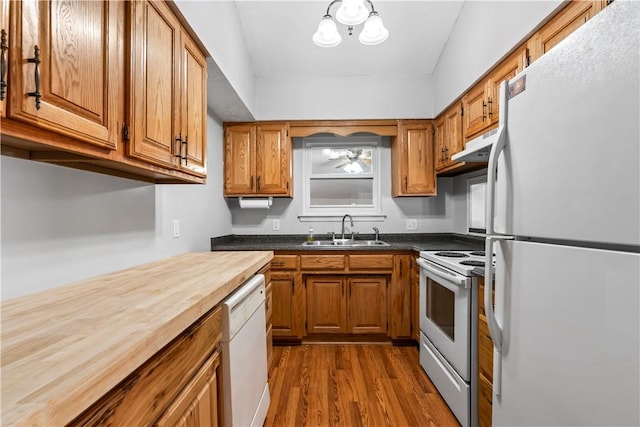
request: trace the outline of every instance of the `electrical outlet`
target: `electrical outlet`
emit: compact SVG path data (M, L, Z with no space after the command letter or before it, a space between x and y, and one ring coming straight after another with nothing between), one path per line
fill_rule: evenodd
M406 229L409 230L417 230L417 219L407 219L406 222Z
M272 222L272 231L279 231L280 229L280 220L278 219L273 219Z
M175 238L179 238L180 236L180 222L178 219L174 219L173 222L173 237Z

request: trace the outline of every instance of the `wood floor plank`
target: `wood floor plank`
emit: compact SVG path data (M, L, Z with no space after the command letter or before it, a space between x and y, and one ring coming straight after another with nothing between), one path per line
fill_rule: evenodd
M271 403L264 427L281 426L395 426L415 426L440 427L459 426L457 421L429 379L419 365L418 350L414 347L397 347L389 345L367 344L307 344L299 346L276 346L273 350L273 361L269 373L269 382L271 393Z

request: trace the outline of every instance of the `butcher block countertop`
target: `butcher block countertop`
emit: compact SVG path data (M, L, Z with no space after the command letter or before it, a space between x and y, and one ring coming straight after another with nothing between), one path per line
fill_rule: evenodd
M246 252L213 252L185 254L38 293L6 301L1 304L1 425L36 425L59 426L68 423L221 301L272 259L273 253L269 251L250 251Z

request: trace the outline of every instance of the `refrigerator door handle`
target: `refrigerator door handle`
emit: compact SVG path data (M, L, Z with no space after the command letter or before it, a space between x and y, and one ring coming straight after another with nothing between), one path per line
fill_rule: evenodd
M488 162L486 201L485 211L486 225L486 235L492 235L496 234L494 225L495 211L495 206L496 174L498 161L499 157L506 145L507 103L506 93L507 89L507 80L500 83L500 91L499 124L496 142L492 145Z

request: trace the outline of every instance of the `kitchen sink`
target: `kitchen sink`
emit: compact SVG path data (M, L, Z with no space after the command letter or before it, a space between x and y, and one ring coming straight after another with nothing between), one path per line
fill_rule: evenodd
M336 247L340 246L349 247L366 247L385 246L389 246L389 244L383 241L377 240L365 240L338 239L334 240L321 240L307 241L301 244L304 246L325 247Z

